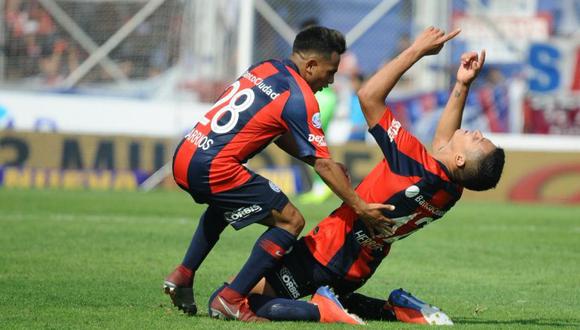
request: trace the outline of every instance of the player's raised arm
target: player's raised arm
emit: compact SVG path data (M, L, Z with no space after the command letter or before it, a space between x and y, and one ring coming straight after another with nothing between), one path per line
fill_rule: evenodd
M404 73L415 63L424 56L433 55L438 53L446 42L456 36L461 30L456 30L448 34L441 30L430 26L421 33L410 47L405 50L394 59L385 65L366 82L358 92L359 97L362 109L368 124L371 128L378 123L382 116L385 109L385 99L395 85Z
M467 52L461 55L461 63L458 70L456 82L444 110L437 127L432 144L433 150L437 150L446 145L449 141L456 130L460 128L467 95L470 86L479 73L485 62L485 49L479 55L475 52Z

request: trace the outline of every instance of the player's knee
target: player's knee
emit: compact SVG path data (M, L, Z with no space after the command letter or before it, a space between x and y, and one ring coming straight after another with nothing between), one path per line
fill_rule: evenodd
M287 231L296 236L300 234L306 224L304 218L300 212L295 206L290 203L288 203L280 212L275 210L272 213L271 223L263 223L272 226L272 225L283 229Z
M287 231L296 236L300 234L303 229L305 225L305 221L301 214L298 213L296 216L288 218L281 222L278 222L277 226Z
M299 212L293 220L292 218L292 222L291 224L293 228L294 234L297 235L301 233L301 232L304 228L305 224L305 220L301 214Z
M285 209L281 217L278 218L276 222L276 226L284 229L294 235L298 236L301 232L305 226L305 222L304 218L300 212L295 208L291 207L286 209Z

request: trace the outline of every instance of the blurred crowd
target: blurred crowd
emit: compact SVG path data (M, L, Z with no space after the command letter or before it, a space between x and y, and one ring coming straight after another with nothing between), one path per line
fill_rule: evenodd
M237 73L230 69L237 53L236 48L216 47L211 52L207 48L223 42L235 46L234 33L226 33L220 36L217 29L202 30L200 19L204 11L190 18L184 8L194 0L167 1L142 23L107 56L130 81L137 81L158 76L168 71L178 60L181 51L190 56L182 58L182 62L192 64L184 71L189 75L180 80L177 87L166 94L183 92L196 101L212 103ZM3 18L0 22L1 80L3 84L19 84L28 88L57 87L92 54L67 29L63 17L37 0L4 0ZM395 8L376 25L387 24L390 30L388 44L382 47L377 40L382 40L385 34L382 28L367 31L343 57L333 85L317 95L324 116L328 118L327 136L330 143L367 140L368 136L356 94L366 76L381 65L370 56L378 52L381 60L390 60L384 56L395 56L410 45L413 39L413 25L410 19L413 8L411 1L401 1L401 6ZM470 128L494 132L521 132L523 125L509 115L511 93L516 82L525 80L529 64L526 59L515 62L493 62L490 50L486 67L472 89L467 104L473 116L466 116L466 123ZM50 3L59 7L76 27L68 27L82 32L98 47L107 41L143 7L144 1L71 1L50 1ZM417 86L422 82L420 75L406 74L397 85L389 104L399 119L420 138L431 136L435 116L445 103L447 86L439 86L437 91L422 92ZM360 5L348 1L326 2L321 0L302 3L279 0L268 0L269 4L286 19L295 31L313 24L335 26L350 20L346 18L356 14L354 9L367 8L372 1L362 1ZM579 34L580 0L537 0L535 17L548 21L549 37L557 37L578 44ZM263 16L256 14L255 41L253 46L254 60L287 56L290 46ZM98 64L82 78L81 83L91 84L116 80ZM452 84L455 68L440 63L429 67L432 72L446 73ZM453 15L460 17L467 14L467 1L453 0ZM236 19L226 20L222 8L232 4L224 0L221 7L213 8L219 13L217 23L235 25ZM228 76L216 74L216 65L225 62ZM155 79L163 88L148 88L143 95L152 90L170 89L163 79ZM458 40L451 48L456 55L464 51ZM188 23L186 37L181 41L182 22ZM214 37L208 42L199 42L206 34ZM197 11L204 6L203 1L195 1ZM191 73L202 68L206 75L196 75ZM353 26L337 27L347 32ZM200 48L197 53L192 53L193 46ZM200 33L191 33L196 27Z
M34 82L46 85L56 85L77 68L90 54L63 27L52 14L36 0L6 0L3 13L4 35L3 50L5 61L3 78L5 82ZM141 79L158 75L172 65L178 54L179 31L181 24L179 13L175 8L181 2L169 2L160 7L155 13L139 26L108 55L119 67L126 77L133 79ZM106 41L142 7L139 3L124 2L113 5L106 2L79 2L68 1L56 3L98 47ZM84 79L89 82L110 81L111 77L97 66Z
M62 75L76 68L79 64L79 51L77 47L59 33L52 17L36 2L13 0L7 0L4 13L5 17L5 42L4 49L6 62L5 69L5 79L12 80L27 77L37 77L50 84L54 82Z

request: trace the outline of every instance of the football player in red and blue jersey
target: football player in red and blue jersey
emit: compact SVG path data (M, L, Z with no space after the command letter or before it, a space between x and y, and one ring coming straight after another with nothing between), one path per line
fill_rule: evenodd
M257 315L273 320L306 320L328 322L358 323L357 319L346 313L343 307L365 319L384 320L398 320L403 322L449 324L450 320L436 308L424 303L402 290L395 290L387 301L364 296L354 292L371 277L390 250L393 243L408 236L445 215L461 197L464 188L477 191L491 189L498 183L504 164L504 151L487 139L478 131L467 131L460 128L468 89L484 65L485 53L468 52L462 55L454 86L435 133L431 153L395 119L389 108L385 106L385 99L398 80L412 65L425 56L437 54L446 42L458 34L459 30L447 34L431 26L421 34L409 48L379 70L358 92L364 115L384 158L358 186L355 191L368 203L382 203L394 205L395 209L384 213L395 222L394 233L371 233L348 205L343 204L299 241L276 269L268 273L254 290L257 294L251 298L252 307ZM324 290L316 291L325 284L331 286L341 297L338 301ZM316 305L301 301L291 301L313 293Z
M208 204L182 262L164 281L164 290L170 296L174 305L189 314L195 314L197 310L193 294L194 274L217 241L228 224L238 230L252 223L259 223L270 227L256 242L249 258L237 277L230 285L222 288L211 303L211 316L246 321L264 321L249 309L246 297L251 288L271 269L295 242L304 225L304 218L283 192L275 184L244 166L245 162L273 141L285 151L311 165L337 195L371 228L388 231L393 222L382 214L382 210L393 208L387 205L366 203L354 192L341 166L331 159L321 127L320 114L314 93L331 84L339 64L340 56L345 50L344 36L336 30L315 26L302 31L296 36L291 57L286 60L268 60L252 66L227 88L216 103L182 140L176 150L173 161L173 173L176 183L190 194L196 202Z

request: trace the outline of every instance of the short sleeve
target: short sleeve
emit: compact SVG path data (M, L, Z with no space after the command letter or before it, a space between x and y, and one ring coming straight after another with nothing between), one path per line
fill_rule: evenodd
M299 157L305 157L312 156L318 158L330 158L330 153L327 146L326 140L322 126L321 118L317 101L312 93L305 95L299 91L293 91L285 105L282 115L295 141L298 148Z
M428 154L427 150L419 140L404 128L398 120L393 115L390 109L387 106L383 116L377 124L368 131L374 138L380 147L392 171L396 173L413 173L420 176L424 169L431 169L435 170L439 166L432 156Z

